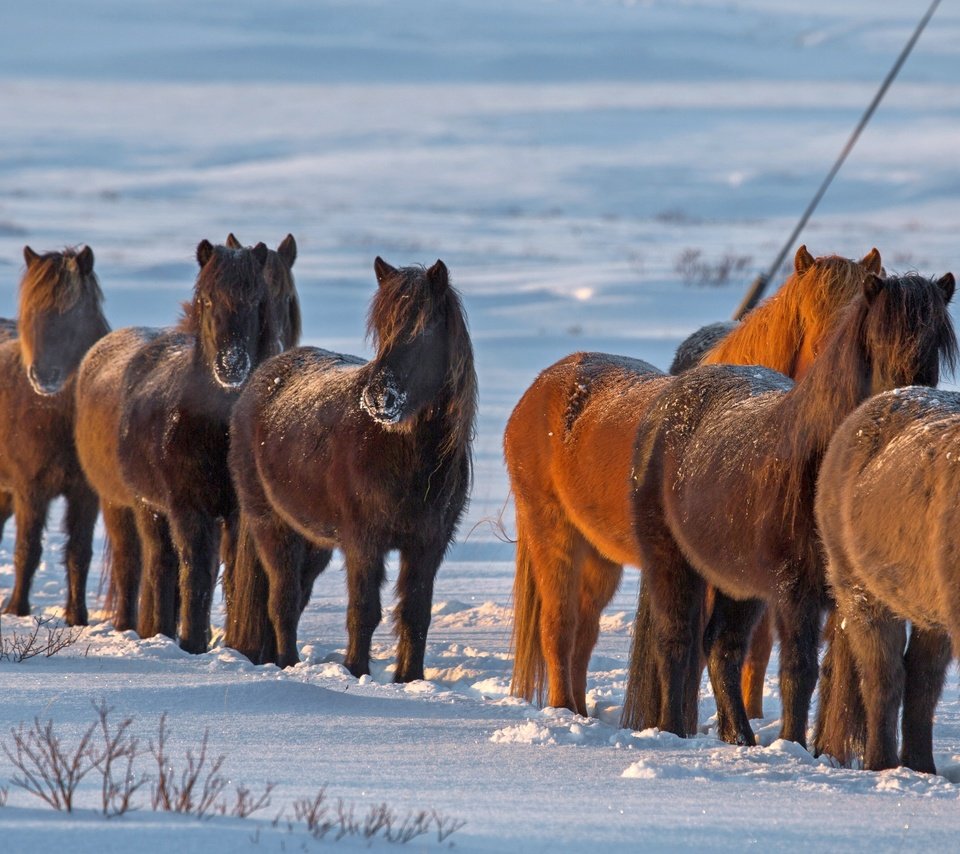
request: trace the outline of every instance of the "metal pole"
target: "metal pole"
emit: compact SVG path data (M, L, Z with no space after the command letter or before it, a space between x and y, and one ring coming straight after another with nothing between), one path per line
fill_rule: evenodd
M929 21L940 4L940 0L934 0L922 18L848 140L842 151L806 209L772 265L755 279L743 300L734 313L734 320L740 320L761 298L771 278L775 276L786 256L856 143L861 133L869 121L886 92L900 70Z

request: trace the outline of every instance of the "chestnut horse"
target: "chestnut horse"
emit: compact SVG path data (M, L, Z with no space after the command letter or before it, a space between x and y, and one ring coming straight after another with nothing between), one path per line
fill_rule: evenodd
M421 679L435 576L463 513L471 480L471 448L476 406L476 378L471 344L461 303L441 260L426 270L420 267L394 268L377 257L374 268L379 285L371 306L367 328L378 351L371 362L304 346L269 360L252 378L232 417L230 462L241 506L241 534L228 609L226 642L258 663L273 661L284 667L300 661L296 643L298 621L311 585L335 546L345 553L349 598L347 622L349 637L345 665L356 677L368 673L371 637L381 618L380 589L385 579L384 557L391 548L400 551L396 627L398 642L395 682Z
M660 714L656 726L679 735L687 734L685 692L690 691L690 669L698 666L700 614L705 582L717 588L704 642L717 708L719 738L734 743L752 745L755 741L741 695L741 669L750 635L766 601L774 605L781 646L782 738L805 744L807 717L818 670L817 657L821 612L828 605L824 563L817 538L813 509L815 477L828 442L842 420L869 395L902 385L936 385L941 357L953 362L957 346L947 308L953 287L916 276L883 279L869 276L860 297L849 303L806 376L794 386L782 375L761 367L703 366L674 379L665 391L653 388L637 435L633 482L634 529L643 568L642 585L649 587L652 619L634 635L633 658L624 709L623 725L637 727L640 699L633 667L654 655L660 679Z
M951 656L960 650L960 588L956 558L960 545L957 497L960 492L960 393L909 387L880 395L865 403L843 423L830 443L819 474L816 513L827 558L827 577L836 600L837 618L830 642L833 668L821 675L821 710L815 748L848 763L858 753L866 769L880 770L901 764L918 771L935 773L932 743L933 716ZM897 756L897 718L902 700L902 748ZM905 629L907 619L912 625L908 644ZM848 647L840 656L835 646Z
M18 327L19 339L11 338L0 345L0 488L3 492L3 520L9 516L11 498L16 521L15 586L4 612L23 616L29 614L29 588L42 554L42 535L50 502L59 494L66 498L66 562L68 586L65 620L70 626L87 624L86 583L92 552L92 541L97 512L97 498L82 474L73 441L75 372L86 350L110 330L102 311L103 296L95 274L93 251L87 246L39 255L28 246L24 250L26 270L21 283Z
M79 370L76 397L76 442L79 459L89 481L99 495L109 549L105 570L108 577L107 605L114 627L120 631L137 628L142 637L150 637L160 630L156 620L152 589L144 592L149 603L142 622L137 619L141 576L141 550L134 511L138 497L123 479L119 459L120 422L124 393L124 374L135 353L164 333L163 329L130 327L111 332L89 351ZM269 249L263 271L275 311L274 323L284 347L294 346L300 337L300 309L291 269L296 258L297 248L293 236L288 234L275 251ZM176 575L178 563L163 517L153 520L151 542L162 544L150 561L162 561L165 565L157 572L168 578ZM231 233L226 244L233 249L243 248ZM228 533L223 539L228 563L231 539ZM184 314L189 315L192 310L189 303L184 305Z
M511 413L504 437L505 456L516 506L517 538L513 639L515 662L511 691L516 695L543 703L544 687L548 683L547 703L586 714L586 669L598 634L600 614L619 585L623 564L640 565L632 529L629 491L633 445L650 374L661 375L657 369L641 361L594 353L572 355L542 372ZM791 373L802 370L837 312L861 289L865 276L880 269L880 255L875 249L859 262L828 256L814 259L802 245L795 258L795 271L776 294L753 310L710 355L711 359L748 364L763 363Z

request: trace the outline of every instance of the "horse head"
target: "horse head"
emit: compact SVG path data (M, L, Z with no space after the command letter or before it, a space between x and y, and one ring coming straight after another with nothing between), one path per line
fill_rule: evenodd
M94 256L91 247L39 254L26 245L24 251L26 270L21 283L18 327L22 361L31 385L39 395L54 395L61 391L90 347L110 330L102 311L103 295L94 271Z
M204 239L197 247L197 259L200 266L190 312L185 320L189 329L197 335L199 352L217 383L225 389L236 389L245 382L252 368L264 359L278 352L274 314L264 273L268 250L264 243L259 243L251 249L213 245Z
M275 314L274 321L278 336L280 350L284 351L299 344L301 332L301 314L298 296L292 272L292 268L297 258L297 244L292 234L288 234L280 243L276 250L268 250L263 273L267 284ZM230 233L227 237L225 246L234 249L244 248L234 234Z
M869 360L869 393L874 394L894 388L911 385L936 386L939 381L941 364L953 370L957 357L957 341L947 307L956 288L953 273L947 273L936 280L913 274L883 278L877 275L868 276L863 285L863 294L867 305L862 328L863 341Z
M377 422L388 427L401 428L426 410L435 406L446 408L449 402L441 399L445 386L452 390L458 384L453 376L467 359L472 373L472 357L459 297L450 285L447 267L439 260L428 269L417 267L395 268L378 257L374 265L379 287L372 304L368 320L368 329L378 348L361 395L361 407Z

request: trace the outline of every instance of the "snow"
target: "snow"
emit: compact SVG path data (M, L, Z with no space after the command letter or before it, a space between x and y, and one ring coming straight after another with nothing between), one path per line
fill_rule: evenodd
M606 614L590 670L587 719L509 697L512 560L512 513L501 455L502 425L523 391L546 365L576 350L605 351L668 366L678 341L700 324L728 318L751 276L770 263L915 24L921 10L892 0L547 0L428 3L182 0L151 4L38 0L7 7L0 33L0 95L5 142L0 157L0 272L9 283L0 312L12 317L24 242L38 249L91 244L113 327L171 325L196 276L195 244L235 232L253 243L295 234L305 344L370 355L363 331L376 254L397 265L445 260L469 314L480 384L475 486L469 514L438 578L424 682L395 687L389 618L375 635L373 677L354 680L344 669L346 588L338 559L319 580L299 631L303 663L290 671L255 666L223 647L192 657L167 640L112 632L95 597L101 579L103 531L98 527L90 587L93 623L77 645L49 659L0 664L0 736L37 714L76 739L102 698L149 740L166 710L174 754L198 745L206 727L231 779L257 790L274 781L273 805L258 818L198 820L144 810L110 821L95 814L96 785L84 781L78 813L57 815L15 787L0 814L4 850L101 852L155 850L231 852L367 846L365 841L315 842L301 825L271 824L278 811L323 786L361 809L383 800L397 810L433 808L468 821L450 840L460 852L742 848L880 850L954 845L960 825L960 702L952 669L933 732L940 776L841 769L778 740L776 659L768 674L758 749L724 746L709 732L715 705L707 687L701 705L702 735L691 739L618 728L638 576L631 568ZM956 51L960 11L944 3L802 237L812 252L860 257L876 244L889 271L944 272L955 265L960 216L956 163L960 108ZM34 612L56 615L65 598L57 504L33 590ZM748 257L744 278L705 288L684 283L677 262L691 249L707 264ZM0 592L12 588L13 522L0 543ZM30 620L3 617L3 633L27 629ZM0 754L0 786L13 770ZM213 622L224 623L219 596Z

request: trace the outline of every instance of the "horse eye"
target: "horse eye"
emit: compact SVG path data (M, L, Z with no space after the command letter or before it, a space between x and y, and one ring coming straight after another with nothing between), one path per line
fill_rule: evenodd
M212 300L208 297L203 299L203 306L208 309L212 307Z

